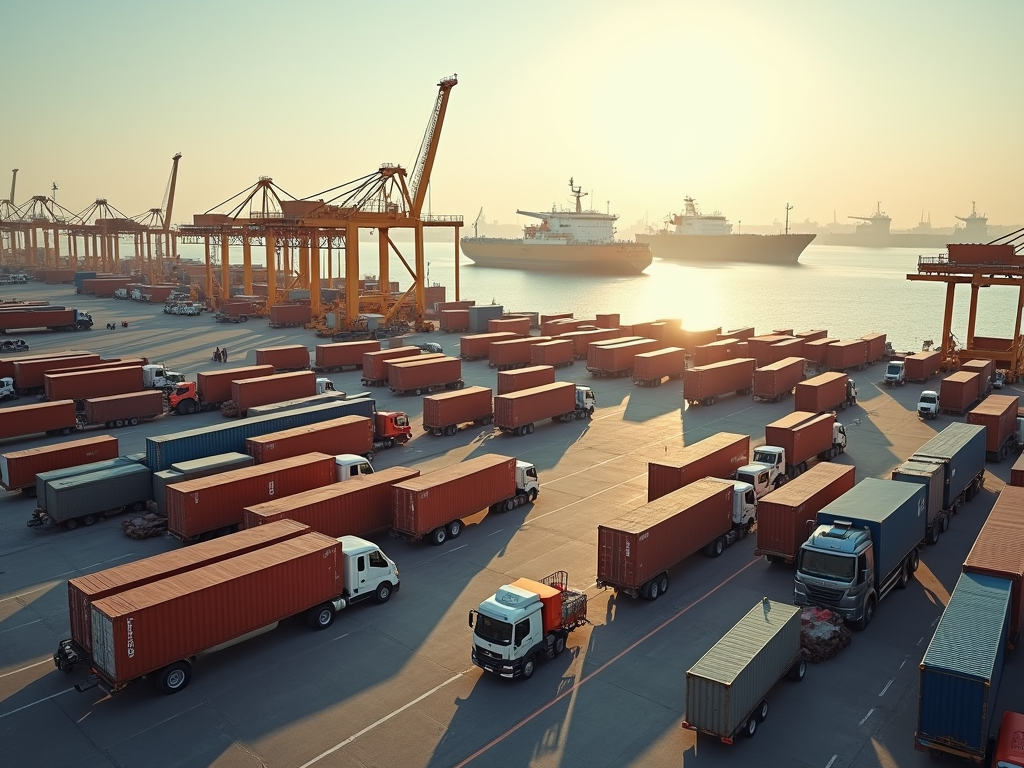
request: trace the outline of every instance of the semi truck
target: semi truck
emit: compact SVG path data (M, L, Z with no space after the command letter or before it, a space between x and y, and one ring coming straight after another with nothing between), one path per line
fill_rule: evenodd
M707 406L714 405L719 397L734 392L738 395L750 395L752 391L752 383L756 362L754 358L739 358L718 363L686 369L683 379L684 397L689 405L694 406L699 404Z
M29 495L35 495L36 474L116 458L118 454L118 438L108 435L102 435L15 452L10 452L0 455L0 487L8 491L22 491Z
M94 427L118 428L138 425L141 421L154 418L164 413L164 400L161 391L148 390L87 399L83 400L83 410L76 415L78 429L84 430Z
M33 310L25 309L0 312L0 332L43 328L54 331L78 331L91 329L93 325L93 320L90 313L72 308L55 307L45 306Z
M816 413L845 409L856 404L858 393L855 381L849 378L847 374L839 372L827 372L797 384L794 391L794 410Z
M185 415L201 411L219 410L222 404L231 399L231 387L233 381L272 375L275 369L270 365L257 365L219 371L197 373L196 382L182 382L168 395L168 403L170 410Z
M538 664L545 658L557 658L565 649L568 636L575 629L587 624L587 597L584 591L569 588L567 571L558 571L538 581L523 578L502 587L481 603L476 610L470 610L468 618L473 634L472 663L486 671L508 679L532 677Z
M629 376L633 374L636 355L656 351L662 346L660 340L647 338L637 338L630 340L617 340L618 343L594 345L588 354L587 370L595 377L612 377Z
M3 419L0 419L0 439L23 437L44 432L49 435L68 435L77 429L76 409L74 400L61 400L27 405L8 407L3 410Z
M785 677L797 682L804 680L807 666L801 647L801 611L794 606L770 600L766 597L755 606L686 672L686 718L681 724L683 728L715 737L730 745L740 736L752 739L769 714L768 694L778 681Z
M461 359L453 357L442 356L423 360L414 360L392 364L389 372L388 383L391 392L402 395L412 392L418 395L437 389L456 390L464 387L464 382L461 377Z
M801 411L797 411L765 427L765 445L755 448L752 462L736 470L734 477L752 485L759 498L807 471L810 460L828 461L844 452L847 445L845 427L836 421L833 413L816 414Z
M890 387L901 387L905 385L906 381L906 377L905 364L903 360L890 360L887 364L883 379L883 385Z
M939 393L933 390L924 390L919 397L916 409L919 417L926 420L933 420L938 418L939 412Z
M799 550L794 587L794 603L799 606L815 605L829 609L860 630L866 629L874 617L878 603L895 588L904 589L919 566L919 549L924 545L927 501L924 487L917 484L867 478L817 513L815 529Z
M7 399L16 400L20 396L15 387L13 378L9 377L0 377L0 402Z
M779 402L790 394L799 383L804 380L805 359L801 357L788 357L754 370L752 398L756 401L771 402Z
M492 390L484 387L470 387L458 391L426 396L423 401L423 429L436 436L447 435L455 435L463 424L486 426L493 423L494 419L492 397Z
M1019 452L1024 443L1024 419L1018 418L1019 400L1018 396L990 395L968 413L966 422L986 427L986 457L989 461L1000 462L1012 452Z
M185 382L185 378L183 374L167 369L163 364L146 364L142 366L143 370L143 384L146 389L155 389L170 393L175 390L177 386Z
M923 461L942 465L944 474L942 508L950 515L954 514L963 504L972 500L984 487L984 474L986 431L983 426L961 423L953 423L918 449L910 458L915 461Z
M700 549L709 557L718 557L727 546L747 536L756 519L757 503L750 484L713 478L704 478L646 504L598 527L597 586L653 601L669 588L668 570Z
M648 503L697 480L707 477L729 478L734 476L734 471L750 462L750 438L746 435L722 432L683 448L680 457L672 461L648 462Z
M152 474L149 468L139 463L129 462L117 466L51 479L44 480L44 493L38 495L36 507L27 523L28 527L53 526L73 531L79 524L89 526L106 517L126 511L140 511L151 498L152 490Z
M334 384L327 378L318 378L312 371L297 371L231 381L231 399L221 405L221 414L230 417L245 417L249 408L284 401L312 396L334 390Z
M494 397L494 422L503 433L517 435L533 434L535 422L547 420L567 422L575 420L592 418L596 403L596 395L590 387L564 382L530 388Z
M486 509L490 512L511 511L522 505L535 501L539 494L540 486L536 468L533 464L498 454L486 454L394 485L394 512L392 528L396 534L414 540L427 537L432 544L438 546L461 535L464 526L463 519Z
M282 619L303 614L313 630L324 630L332 624L336 613L353 603L370 598L384 604L401 584L397 566L375 544L356 537L332 538L312 532L94 601L91 606L93 647L92 677L75 688L81 692L97 685L113 693L146 676L165 694L178 693L189 684L197 658L274 629ZM182 616L207 616L203 622L180 621ZM245 611L231 610L242 603L247 606Z

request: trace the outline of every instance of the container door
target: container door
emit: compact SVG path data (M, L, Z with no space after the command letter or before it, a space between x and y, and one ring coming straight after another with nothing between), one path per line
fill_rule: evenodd
M117 680L116 659L112 622L110 618L92 607L92 635L93 657L96 666L111 679Z

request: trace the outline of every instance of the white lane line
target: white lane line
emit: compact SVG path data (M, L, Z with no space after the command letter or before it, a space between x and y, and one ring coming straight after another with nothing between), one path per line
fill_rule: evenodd
M836 760L838 756L837 754L834 754L830 760L828 762L825 767L826 768L831 768L831 767Z
M332 642L345 638L345 637L349 636L350 633L346 633L344 634L339 636L328 641L328 642Z
M917 644L919 647L925 638L922 636L919 640Z
M12 671L0 674L0 678L2 678L13 675L44 664L52 663L52 658L50 659L46 659Z
M29 626L36 623L39 623L43 620L39 619L34 621L29 622L9 628L0 631L0 635L1 634L19 629L23 627Z
M899 668L900 669L902 669L905 665L909 657L905 657Z
M859 723L859 726L863 726L866 721L870 718L874 711L874 707L868 711L868 712L864 717Z
M81 570L87 570L108 563L134 556L135 553L128 553L128 554L106 560L98 562L94 564L85 567Z
M458 547L456 547L438 555L438 557L442 557L448 554L452 553L468 546L468 544L465 544Z
M499 529L491 533L487 534L487 537L489 537L497 534L504 530L503 528L501 529Z
M73 686L69 688L31 703L10 711L0 714L0 719L4 718L26 709L74 690Z
M883 697L896 678L892 677L886 684L882 690L879 694L879 697Z
M941 614L937 616L936 617L931 624L930 627L934 628L937 624L941 618Z
M422 701L444 687L465 675L472 669L468 669L451 677L408 703L379 719L370 725L300 766L300 768L307 768L344 747L375 728Z
M51 589L55 584L47 584L28 591L7 597L0 598L0 602L19 599L22 597L44 590ZM58 576L73 573L75 571L70 571L63 574L58 574Z

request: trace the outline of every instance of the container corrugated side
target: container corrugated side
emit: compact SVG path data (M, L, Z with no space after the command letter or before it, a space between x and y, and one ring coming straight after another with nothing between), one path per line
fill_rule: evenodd
M316 345L314 352L316 365L323 368L352 366L363 367L363 355L367 352L380 351L380 342L376 340L368 340L366 341L343 342L337 343Z
M16 379L15 372L15 367L17 363L27 361L50 360L56 358L78 357L84 355L92 355L93 353L87 351L75 350L64 350L64 351L32 355L17 355L0 357L0 377L10 377Z
M147 390L103 397L86 399L84 403L84 416L89 423L96 424L155 417L164 412L164 396L159 390Z
M754 358L738 358L718 363L690 368L685 371L683 379L683 387L685 399L693 401L743 391L751 388L756 362Z
M415 364L396 365L391 367L388 381L390 389L394 392L404 393L413 390L445 385L452 385L461 380L462 371L461 367L462 361L458 357L442 357Z
M94 666L115 687L181 659L187 658L339 596L343 588L341 546L336 540L313 532L98 600L92 606Z
M868 344L867 355L868 362L876 362L882 359L885 353L886 337L886 333L874 333L868 334L861 337Z
M211 404L221 403L231 399L232 381L241 380L274 375L274 367L270 365L257 365L219 371L200 372L196 374L196 387L199 395L203 402Z
M868 343L863 339L852 339L834 342L828 346L826 354L826 363L829 368L835 370L843 370L853 368L860 368L868 363Z
M366 381L387 381L389 370L388 361L420 356L422 352L417 346L404 346L363 353L362 378Z
M552 341L552 336L526 336L525 337L492 342L488 348L488 359L490 367L498 367L512 365L522 365L529 364L531 356L531 347L536 344Z
M231 399L243 416L248 408L293 399L314 396L316 392L316 374L309 371L301 371L254 378L231 382Z
M753 379L753 397L763 399L773 399L785 395L803 380L804 366L804 357L787 357L763 367L755 369Z
M428 396L423 399L423 424L425 428L441 428L468 422L472 422L491 417L493 413L492 392L488 387L467 387L465 389Z
M141 365L136 366L100 369L96 370L57 374L44 374L44 389L48 400L70 399L79 400L138 391L143 389L143 375Z
M967 413L967 423L978 424L986 427L986 451L990 453L997 453L1004 444L1009 436L1016 431L1018 410L1020 403L1019 397L1003 395L990 395Z
M51 358L33 358L15 361L13 365L13 376L16 386L20 389L43 387L43 376L46 372L76 365L83 365L94 362L99 362L101 358L98 354L87 353L74 356L67 356Z
M980 377L976 372L958 371L943 379L940 385L939 396L939 409L962 413L966 411L979 399L980 383Z
M308 369L310 365L309 349L302 345L288 345L283 346L255 349L256 363L260 365L272 365L276 371L302 369Z
M558 338L571 340L573 344L573 354L575 358L581 359L586 358L588 351L589 343L599 341L607 341L619 338L620 333L617 327L613 328L605 328L597 330L582 330L572 331L560 334Z
M133 462L97 471L44 481L45 493L38 503L54 521L61 522L85 515L92 515L125 507L138 505L140 509L150 498L152 491L152 483L150 471L143 465Z
M633 381L659 381L666 376L676 378L682 377L686 366L686 351L680 347L667 347L659 350L636 354L633 363Z
M904 358L904 366L905 378L910 381L916 381L921 382L938 373L941 361L940 351L918 352Z
M794 405L795 410L817 413L832 409L845 401L848 377L846 373L836 372L828 372L795 384Z
M500 395L553 383L555 382L555 369L549 365L536 365L509 371L498 371L497 376L497 394Z
M246 453L253 457L258 464L292 457L313 452L319 452L331 455L348 454L366 454L373 451L373 419L353 415L314 424L253 437L246 439Z
M795 466L799 465L827 451L832 447L833 429L835 418L832 413L817 414L800 411L796 411L790 415L765 426L765 441L767 445L782 447L786 453L786 464Z
M1024 454L1022 454L1015 462L1011 469L1010 478L1010 485L1017 487L1024 487Z
M827 360L828 347L832 344L838 341L838 339L826 338L822 338L811 341L805 341L804 348L804 357L808 360L820 366L825 365Z
M911 458L920 459L934 459L944 462L947 468L944 485L944 507L949 509L957 498L984 469L986 436L984 427L963 423L952 423L918 449Z
M738 346L741 341L737 338L729 337L696 347L692 352L695 366L701 366L736 358L740 356L738 352Z
M597 358L596 356L600 354L599 350L608 346L616 346L642 340L642 337L631 335L622 335L613 338L598 340L590 340L587 345L586 356L588 370L597 367Z
M493 399L495 424L502 428L513 429L529 423L533 423L574 411L575 407L575 385L568 382L557 382L553 384L544 385L497 396Z
M118 456L118 439L107 434L93 437L0 455L0 486L9 491L34 487L37 474L63 468L72 467L115 458Z
M460 343L461 356L464 358L472 358L476 359L488 357L490 343L517 338L517 334L509 332L497 332L495 333L484 333L461 336Z
M35 485L37 499L45 499L45 487L47 482L86 473L99 471L115 467L143 463L134 459L134 454L96 462L37 473Z
M551 366L572 364L574 357L574 343L568 339L557 339L532 345L530 353L530 362L532 366Z
M750 436L732 433L722 432L683 448L679 457L671 461L648 462L648 503L688 484L705 477L729 478L736 469L750 463Z
M941 463L908 459L892 471L891 479L900 482L912 482L920 484L926 488L927 509L927 525L931 527L935 519L943 508L943 495L945 480L945 468Z
M92 603L106 597L206 565L221 561L262 547L298 536L309 531L310 527L291 520L283 520L270 525L261 526L258 530L241 532L192 546L155 555L136 561L68 580L68 604L72 639L87 651L92 650L91 615Z

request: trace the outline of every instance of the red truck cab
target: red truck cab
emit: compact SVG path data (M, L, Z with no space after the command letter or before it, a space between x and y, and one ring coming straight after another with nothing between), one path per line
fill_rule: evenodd
M999 731L997 736L991 764L992 768L1024 768L1024 714L1007 711L1003 715Z
M374 421L375 443L383 443L387 447L392 447L397 444L404 444L411 438L411 428L408 416L405 412L397 411L376 411Z

